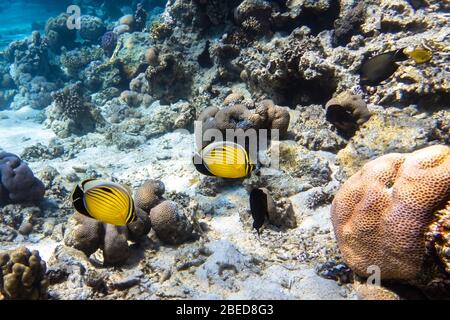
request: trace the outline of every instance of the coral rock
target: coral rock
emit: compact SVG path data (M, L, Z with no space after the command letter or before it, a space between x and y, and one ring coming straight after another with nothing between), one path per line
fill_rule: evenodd
M81 17L81 23L80 36L85 40L93 41L97 41L105 32L106 28L103 22L100 18L92 16L88 16L86 15Z
M374 265L380 267L382 279L412 280L421 275L426 257L426 232L435 218L435 213L450 197L450 147L438 145L422 149L409 154L387 154L368 163L345 183L338 192L332 204L331 216L338 244L346 263L359 275L369 276L368 267Z
M35 250L31 252L26 247L20 247L11 252L0 252L0 300L31 300L46 299L47 295L48 281L46 277L46 263L39 257L39 252Z
M342 134L347 137L351 137L361 125L369 120L371 114L367 108L367 105L361 96L353 94L347 91L345 91L327 102L326 106L326 117L329 122L333 123Z
M135 194L135 202L136 206L140 208L146 212L149 213L151 209L159 203L165 191L165 186L161 181L157 180L147 180L143 185L139 187Z
M16 155L4 152L0 152L0 203L11 202L17 203L24 202L30 202L39 201L43 199L45 191L45 187L43 183L33 175L33 173L26 163L24 162L18 157Z
M65 244L83 252L88 257L99 249L103 250L104 265L119 266L125 264L130 254L130 249L128 244L128 240L135 242L141 241L143 237L149 233L151 228L150 221L148 214L137 208L137 220L126 226L120 227L104 223L89 217L76 213L69 221L69 225L64 240Z
M105 233L103 249L104 264L113 266L116 265L121 265L126 262L130 254L130 250L128 244L128 230L126 226L121 227L117 227L113 225L109 224L105 224Z
M88 256L92 254L100 247L103 242L104 232L103 224L99 221L88 217L78 213L75 213L73 218L75 225L71 228L67 228L71 231L65 236L65 244L83 252Z
M175 202L166 200L150 210L150 218L152 226L156 233L159 239L168 244L180 244L189 239L192 235L193 228L185 215Z

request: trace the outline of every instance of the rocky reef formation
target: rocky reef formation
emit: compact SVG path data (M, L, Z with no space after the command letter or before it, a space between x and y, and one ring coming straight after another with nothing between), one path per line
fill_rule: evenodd
M61 90L54 93L53 96L54 103L47 109L48 118L47 119L48 124L58 136L64 138L69 136L72 134L84 134L95 130L97 126L102 123L103 119L100 113L83 93L83 88L80 82L73 85L68 86Z
M193 237L193 227L177 203L163 198L165 188L163 183L158 180L148 180L139 187L135 195L136 215L136 220L128 225L120 227L104 223L76 212L69 222L64 240L65 244L83 252L87 258L101 248L104 266L120 266L125 264L131 256L131 250L128 241L138 244L144 242L151 229L155 231L156 236L164 243L172 245L180 244Z
M31 169L45 185L46 199L35 205L10 204L0 207L0 244L9 247L28 242L44 246L45 240L54 243L49 256L49 292L52 299L254 299L379 298L400 299L409 296L364 284L368 264L381 264L382 278L418 288L432 297L430 286L448 286L448 190L433 182L443 180L433 175L444 156L422 162L422 154L450 145L448 47L445 42L449 35L445 2L429 0L419 8L411 1L296 0L288 1L245 0L95 1L79 0L83 14L80 31L67 29L67 13L48 19L44 34L34 32L29 38L11 43L0 55L0 146L28 160L28 168L15 156L0 153L1 195L9 202L13 200L3 172L26 171L27 183L35 179ZM257 151L258 167L250 177L235 181L202 176L191 164L195 147L194 120L201 120L204 129L279 129L279 140ZM130 226L114 227L77 214L66 200L72 186L85 178L105 178L123 182L133 188L138 220ZM418 65L412 58L398 63L397 72L375 87L362 84L359 70L363 62L375 55L408 47L432 51L432 60ZM267 194L267 215L258 235L254 230L248 195L256 188ZM342 218L343 211L353 213L349 221ZM429 267L427 255L437 258ZM385 245L393 254L381 254ZM375 224L377 232L364 232ZM411 219L398 218L400 211Z
M151 227L149 218L147 214L141 210L137 210L137 220L128 226L122 227L118 227L108 224L102 223L94 219L76 213L72 219L73 226L69 226L67 235L65 237L65 244L83 252L88 257L99 249L102 249L104 266L115 266L120 265L126 262L130 255L128 240L132 240L137 241L149 232Z

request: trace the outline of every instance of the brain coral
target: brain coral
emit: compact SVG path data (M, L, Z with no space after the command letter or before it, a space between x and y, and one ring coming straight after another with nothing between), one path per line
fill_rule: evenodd
M151 224L159 239L166 243L174 245L175 244L180 244L187 240L191 237L193 229L191 224L183 212L174 201L166 200L150 210L150 216Z
M368 267L374 265L380 267L382 279L413 280L420 276L427 257L427 233L435 220L439 219L439 214L450 197L450 148L442 145L436 145L407 154L392 153L382 156L368 163L345 183L336 195L331 208L331 217L339 247L346 263L359 275L369 276Z
M150 212L151 208L158 204L161 200L161 198L165 191L165 186L161 181L157 180L148 180L143 183L143 185L139 187L135 194L135 203L137 207L145 211L146 213Z

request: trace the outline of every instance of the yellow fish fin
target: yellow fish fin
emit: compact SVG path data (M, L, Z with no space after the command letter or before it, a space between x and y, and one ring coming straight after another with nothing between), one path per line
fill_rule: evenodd
M415 63L420 64L425 63L431 60L432 58L432 51L420 47L412 50L409 50L405 49L404 52L407 56L415 61Z

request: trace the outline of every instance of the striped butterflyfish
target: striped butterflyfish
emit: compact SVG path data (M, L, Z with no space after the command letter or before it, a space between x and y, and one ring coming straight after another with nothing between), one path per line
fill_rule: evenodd
M234 179L246 177L254 170L255 166L250 160L248 153L244 147L236 143L228 141L221 141L212 143L205 147L200 153L196 153L193 158L193 162L197 170L201 173L205 175Z
M109 181L94 179L88 179L75 186L71 196L71 200L76 211L86 216L93 218L102 222L118 226L123 226L136 220L136 213L133 199L130 192L121 185Z

